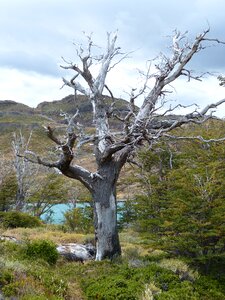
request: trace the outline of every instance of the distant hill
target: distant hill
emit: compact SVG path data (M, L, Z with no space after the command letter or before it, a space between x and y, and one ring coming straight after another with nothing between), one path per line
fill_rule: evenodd
M76 98L72 95L69 95L61 100L49 102L43 102L39 104L36 108L30 108L29 106L9 100L0 101L0 127L6 120L9 126L12 126L12 123L17 124L15 123L21 124L20 117L24 116L26 120L29 115L33 115L34 119L38 118L37 117L46 119L47 116L57 122L62 122L62 117L60 117L60 112L65 112L70 114L74 114L79 108L79 116L78 121L82 122L85 126L92 126L92 107L91 103L88 98L82 95L77 95ZM127 101L120 99L116 99L115 108L122 113L127 110ZM105 95L105 102L109 107L111 103L111 98ZM116 128L118 125L118 121L114 121L113 124ZM29 120L27 125L29 125Z
M63 138L65 132L61 130L64 120L60 115L61 111L71 114L74 114L79 108L79 117L78 121L92 131L92 106L86 97L80 95L74 98L74 95L70 95L60 100L40 103L36 108L30 108L29 106L9 100L0 101L0 159L12 160L12 147L13 133L21 129L24 136L27 138L32 130L32 137L28 148L42 157L48 159L55 150L55 145L47 136L44 127L45 126L50 124L61 136ZM91 151L94 150L84 146L83 148L76 153L76 163L81 165L92 171L96 171L95 161ZM124 114L127 110L127 104L126 100L116 99L115 107L118 113ZM118 195L120 199L124 199L125 191L127 187L122 180L119 184L118 189ZM117 120L112 120L111 122L112 126L116 129L123 125ZM121 178L130 176L130 169L123 169ZM105 100L108 107L112 103L110 98L106 96Z
M19 103L16 102L11 100L0 100L0 112L3 113L33 113L34 111L34 109L29 107L29 106Z
M36 108L32 108L26 105L10 100L0 101L0 153L10 153L11 144L13 133L19 129L22 129L23 134L28 134L32 129L34 137L32 140L35 145L34 149L38 148L41 149L41 145L37 145L41 135L41 144L45 143L48 144L46 140L47 138L43 126L50 125L58 129L65 123L65 119L59 114L62 112L73 115L79 108L79 115L77 121L85 127L91 128L93 126L92 111L92 106L89 100L85 96L79 95L75 98L74 95L70 95L60 100L49 102L41 102ZM127 109L127 102L124 100L116 99L115 107L120 113L124 114ZM121 122L117 120L112 120L111 124L114 128L118 128L121 126ZM105 96L105 101L107 106L110 106L112 101L110 97Z

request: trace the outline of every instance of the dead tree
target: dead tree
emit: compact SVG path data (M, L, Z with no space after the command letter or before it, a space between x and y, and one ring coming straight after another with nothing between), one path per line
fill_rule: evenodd
M27 140L20 130L18 133L14 133L13 135L12 146L13 157L14 157L13 161L13 165L15 170L17 183L17 189L15 205L15 209L19 211L23 210L25 206L26 198L29 189L34 179L37 172L37 168L34 168L30 162L26 160L25 160L18 155L22 152L26 152L28 148L30 140L32 136L32 131L30 134Z
M144 77L143 86L139 89L132 89L128 105L129 111L125 116L117 115L113 109L115 101L111 92L106 84L106 79L108 72L127 56L116 46L117 34L108 34L106 50L99 56L93 55L94 44L89 36L87 48L81 47L76 51L81 64L65 61L66 65L62 67L75 73L70 80L63 78L64 85L71 87L77 93L85 95L91 101L93 109L93 121L95 128L95 134L91 136L85 136L77 131L76 124L76 115L68 119L67 136L66 141L61 141L54 133L54 129L48 126L47 131L48 136L61 150L61 158L55 162L47 162L31 152L27 152L27 158L32 161L49 167L59 169L65 176L80 181L92 194L94 210L94 221L97 253L96 260L100 260L120 255L121 251L117 228L117 218L116 185L121 169L127 161L132 162L136 150L145 143L149 143L149 148L160 139L165 137L169 138L169 133L174 129L188 123L202 123L213 116L209 112L225 101L225 99L209 105L200 111L194 108L193 112L182 116L170 117L176 107L170 107L161 114L157 112L166 103L165 98L171 83L180 77L184 76L189 79L202 80L202 75L198 76L188 69L188 64L194 55L202 50L207 42L221 43L216 39L207 38L208 29L197 36L193 42L188 42L186 35L175 30L172 40L170 56L160 54L157 60L153 60ZM87 143L94 142L94 151L97 167L96 172L93 173L76 164L74 153L77 147ZM119 132L113 132L109 125L109 120L113 116L123 123L123 129ZM112 103L110 107L106 106L103 94L104 90L112 95ZM144 100L140 108L135 107L135 100L142 96ZM93 63L99 67L97 76L93 75Z

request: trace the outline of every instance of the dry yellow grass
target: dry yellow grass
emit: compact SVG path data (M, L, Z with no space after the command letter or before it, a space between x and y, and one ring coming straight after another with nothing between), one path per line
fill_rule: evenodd
M62 231L49 229L48 227L41 227L37 228L21 228L9 229L2 232L2 234L15 237L19 240L34 240L39 239L50 240L56 243L56 244L67 243L84 243L87 238L91 238L93 236L88 236L83 234L73 233L66 233Z
M136 231L135 233L132 229L128 229L120 233L120 239L122 251L125 255L129 253L136 252L136 255L141 256L149 255L153 250L149 245L143 244L142 238L140 236Z

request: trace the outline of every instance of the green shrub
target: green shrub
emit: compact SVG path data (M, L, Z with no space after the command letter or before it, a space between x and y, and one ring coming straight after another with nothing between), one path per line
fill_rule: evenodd
M88 233L93 232L93 209L89 206L84 206L86 207L75 208L68 211L64 214L65 219L64 224L69 230L77 232Z
M17 182L15 174L12 173L8 175L4 176L0 185L0 211L7 211L9 210L11 206L15 204L15 200L17 189Z
M130 300L140 299L140 297L143 293L147 284L154 283L155 290L160 291L160 290L165 291L170 290L175 288L179 288L181 282L178 276L172 272L168 270L164 270L155 264L151 264L146 266L138 267L131 267L126 264L113 264L109 265L104 265L104 268L100 268L101 265L98 266L100 272L97 274L95 271L95 276L87 274L82 281L82 287L87 298L88 299L96 299L109 300L113 299Z
M3 291L4 296L8 297L17 295L19 291L19 283L17 282L14 282L10 283L6 285L2 288L2 293Z
M201 296L200 299L205 300L225 300L224 285L224 281L222 284L218 282L219 281L213 279L209 276L201 276L196 282L195 287Z
M95 263L93 267L90 264L88 272L82 272L81 286L87 299L99 299L103 300L120 299L128 300L137 299L148 300L146 299L165 300L225 300L225 295L221 284L209 277L199 276L187 276L187 279L180 275L181 271L191 270L182 262L178 265L178 261L177 259L175 270L166 260L162 261L163 269L158 263L150 262L146 265L139 267L132 267L124 263L116 264L107 262ZM179 268L179 272L177 272L177 268ZM176 261L171 260L171 263Z
M1 212L0 215L0 221L3 227L6 228L12 228L23 227L28 228L37 227L42 225L42 222L36 217L28 215L28 214L16 211L12 211L8 212Z
M4 296L8 297L16 295L18 291L18 284L14 281L15 279L15 277L12 271L10 270L4 269L0 269L0 286L2 291L4 295Z
M7 270L1 270L0 268L0 286L3 286L12 282L14 278L14 276L12 272Z
M47 240L34 240L36 241L29 242L26 244L25 251L25 256L31 259L42 259L46 261L50 264L55 264L59 256L59 255L56 249L56 245L52 242Z
M130 280L125 279L123 276L115 275L111 277L109 281L107 277L102 277L101 279L97 281L94 279L88 283L90 283L86 290L86 293L87 299L91 299L112 300L116 299L121 300L133 300L137 299L138 295L138 291L140 294L140 284L137 282Z
M196 292L194 287L193 286L190 282L185 281L183 282L182 282L175 288L168 291L163 291L165 292L160 293L154 297L154 299L159 300L198 300L203 299L199 296L198 292Z

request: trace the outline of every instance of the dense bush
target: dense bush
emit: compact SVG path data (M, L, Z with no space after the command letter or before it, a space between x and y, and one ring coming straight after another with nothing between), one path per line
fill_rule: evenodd
M122 300L133 300L140 299L144 300L148 299L163 300L225 300L225 294L222 285L209 277L202 276L198 276L195 278L189 278L185 279L175 271L160 267L158 263L152 263L139 267L132 267L125 264L112 264L102 263L104 264L95 265L95 269L90 272L84 273L82 281L82 286L87 299L94 300L94 299L107 300L121 299ZM172 259L171 264L174 262Z
M223 162L225 153L225 149L223 144L217 144L203 145L199 142L195 141L176 141L176 143L162 143L156 146L153 152L143 151L140 155L140 161L142 162L144 170L141 177L141 181L144 193L140 195L133 201L133 205L136 215L135 228L150 240L154 241L153 246L169 251L175 255L181 255L192 258L222 254L225 248L225 240L224 236L225 228L224 218L225 212L225 204L224 200L225 192L225 166ZM210 125L201 133L195 132L196 128L193 126L192 135L203 135L207 138L211 138L210 131ZM183 136L191 133L187 132L182 132ZM220 129L224 131L224 123L223 125Z
M50 264L55 264L59 256L59 255L56 249L56 245L52 242L47 240L35 240L31 242L26 243L25 252L26 257L27 257L31 259L42 259L46 261Z
M64 216L65 218L64 225L71 231L86 233L94 232L93 231L93 210L90 206L87 206L83 207L78 207L65 212Z
M1 225L5 228L10 228L25 227L29 228L41 226L42 224L42 223L37 217L31 216L28 214L16 211L11 211L9 212L0 212L0 221Z

